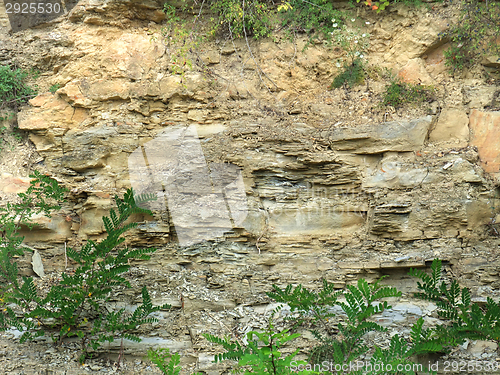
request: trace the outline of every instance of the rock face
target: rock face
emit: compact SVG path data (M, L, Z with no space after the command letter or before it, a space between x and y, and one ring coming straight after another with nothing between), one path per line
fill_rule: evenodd
M469 139L469 119L465 111L461 109L451 108L446 108L440 114L435 127L430 134L429 141L434 142L454 142L459 147L467 146Z
M158 247L151 260L135 264L129 276L137 290L117 297L126 308L133 309L140 286L147 283L155 304L172 303L174 312L159 314L160 326L166 329L140 331L147 340L126 350L137 353L151 345L165 345L199 360L201 370L214 371L207 359L211 354L200 334L204 332L221 333L224 325L240 334L266 326L263 314L273 309L264 293L274 284L284 286L290 282L316 288L324 277L340 288L360 277L370 280L391 274L390 282L408 294L416 288L404 275L409 267L426 267L435 256L447 260L464 285L474 288L478 296L490 296L500 286L495 218L499 213L500 199L494 178L500 175L500 113L489 110L496 101L497 89L485 84L459 86L447 80L437 33L444 29L445 17L410 12L402 6L381 19L367 13L374 41L369 52L374 61L383 61L409 81L446 84L449 89L438 101L401 113L391 109L378 110L376 105L383 89L377 80L350 92L326 90L335 72L337 52L317 44L300 53L308 40L253 43L255 62L244 41L236 40L234 45L209 45L197 62L208 70L187 70L181 75L172 73L172 47L161 39L161 5L155 1L80 1L66 18L49 25L20 33L12 40L4 31L1 35L9 49L8 61L28 61L46 72L40 84L47 89L57 82L61 87L54 93L42 92L18 113L18 126L28 134L37 162L17 173L0 170L0 198L7 200L28 188L30 167L51 174L70 190L66 204L52 218L36 217L38 230L21 229L29 245L38 250L46 274L65 269L65 245L78 247L86 239L98 240L105 235L101 218L113 205L112 197L133 186L137 193L153 193L159 199L149 205L154 215L136 218L141 224L126 236L127 246ZM381 323L392 328L414 321L418 315L431 314L432 305L401 300L393 311L379 318Z
M481 164L486 171L496 176L500 176L500 148L498 142L500 138L500 112L485 112L472 109L470 117L470 125L472 133L472 137L471 144L478 147L479 156L481 160Z

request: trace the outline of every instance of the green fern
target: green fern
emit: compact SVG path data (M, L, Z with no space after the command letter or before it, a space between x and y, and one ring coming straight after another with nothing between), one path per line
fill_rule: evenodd
M170 354L169 349L165 348L160 349L155 350L151 349L148 352L148 358L166 375L177 375L181 372L180 361L180 356L178 353Z
M89 349L97 349L104 341L112 341L117 337L139 340L132 332L140 325L155 322L151 314L171 306L153 306L146 288L142 289L143 303L132 313L128 313L123 310L109 312L104 306L114 288L121 286L131 287L124 275L130 268L129 261L133 259L147 259L155 249L130 249L119 246L124 242L123 234L138 225L133 222L127 222L133 214L146 214L150 212L137 206L136 201L142 202L153 197L149 196L135 196L130 188L121 199L115 195L117 211L111 209L109 217L104 217L103 222L108 235L100 242L89 240L79 251L68 247L66 256L77 264L73 274L63 273L59 283L51 287L44 298L39 296L32 278L24 277L21 284L18 280L18 271L14 256L23 254L22 239L17 233L21 224L31 227L30 218L35 214L42 213L49 217L51 211L60 207L51 203L63 198L64 189L60 188L55 180L35 172L31 185L26 192L19 194L22 203L16 204L8 203L5 208L0 207L0 230L1 234L0 253L0 277L2 294L3 314L0 314L0 329L7 329L13 326L22 331L21 342L50 333L55 342L60 343L65 337L78 336L82 341L82 361L89 353ZM25 312L19 318L8 305L16 305Z
M411 329L411 344L406 340L397 334L392 337L388 349L376 348L374 354L371 359L371 366L367 366L367 374L371 375L394 374L400 375L403 374L414 375L417 369L429 374L437 374L420 364L415 364L412 360L413 356L426 353L441 352L443 347L439 340L431 338L432 332L423 328L424 320L421 316L413 325Z
M288 329L277 331L274 328L272 321L274 314L269 319L268 328L262 332L252 331L247 333L246 342L248 343L244 346L237 341L232 341L228 338L221 338L208 334L203 335L208 341L220 345L224 348L225 352L216 355L214 361L215 363L225 360L230 360L237 361L236 372L246 374L272 374L274 375L295 373L305 375L316 373L307 369L295 372L291 371L292 363L296 366L305 366L306 362L293 360L298 353L299 349L288 355L283 355L280 350L285 344L299 337L299 333L290 334Z
M361 278L356 284L347 286L345 291L336 291L331 283L323 280L323 288L318 292L309 291L300 285L296 287L289 285L283 290L276 286L267 295L278 302L287 303L290 307L291 311L300 314L295 320L296 324L307 323L317 327L312 330L313 335L320 341L320 345L313 348L309 354L309 359L312 363L319 364L325 361L338 365L349 364L370 350L364 342L364 336L371 331L386 332L385 328L374 322L368 320L374 315L382 312L390 307L386 301L380 301L381 299L400 296L402 294L394 288L380 285L380 280L372 284ZM339 306L347 316L347 320L344 324L340 323L334 325L330 324L335 316L332 306ZM346 301L339 300L342 296Z
M431 275L426 274L423 270L410 269L409 274L420 279L416 286L422 291L415 294L416 297L435 302L438 309L437 313L440 317L449 321L446 325L439 326L435 328L435 336L438 337L450 347L463 342L467 338L473 340L478 339L493 340L500 344L500 305L489 298L485 306L481 307L476 303L472 303L469 288L461 288L456 280L452 280L448 284L442 280L442 265L441 260L435 259L431 266Z

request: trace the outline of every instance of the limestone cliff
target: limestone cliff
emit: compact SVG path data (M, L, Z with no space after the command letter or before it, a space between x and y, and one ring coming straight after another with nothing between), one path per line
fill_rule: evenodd
M68 201L52 219L40 218L41 230L25 233L28 244L40 252L47 273L64 270L64 248L104 234L101 217L109 211L114 193L120 195L134 183L145 191L160 192L164 200L127 240L130 245L158 247L151 261L137 264L131 273L136 293L116 298L134 304L141 284L147 282L156 303L172 303L175 312L165 314L158 329L139 347L128 347L130 354L156 343L180 350L203 370L211 370L207 348L199 333L208 331L224 333L227 327L240 334L262 326L269 301L265 294L273 283L282 286L292 283L315 287L323 277L340 287L360 277L372 279L388 274L392 283L406 292L415 287L404 275L407 267L425 267L436 257L446 260L463 285L473 288L476 297L499 296L498 222L500 218L499 88L472 70L467 76L452 78L444 65L443 44L437 36L454 14L441 3L432 4L436 11L395 5L381 15L358 9L372 38L368 61L374 66L391 68L406 80L434 85L437 91L434 102L398 110L378 107L385 82L378 76L351 90L328 88L337 70L334 63L339 52L322 43L307 46L305 36L292 42L278 35L275 40L251 41L249 50L244 40L207 42L200 56L211 74L194 69L179 77L168 70L170 49L160 34L164 16L159 2L81 0L70 13L38 27L12 33L0 7L0 62L39 69L40 94L18 113L16 123L30 140L0 155L0 196L5 201L28 186L27 176L33 168L50 174L70 190ZM388 326L402 323L393 316L388 318ZM403 321L413 313L401 307ZM47 91L56 82L60 87L54 94ZM148 178L152 166L156 180ZM23 272L32 272L27 261Z

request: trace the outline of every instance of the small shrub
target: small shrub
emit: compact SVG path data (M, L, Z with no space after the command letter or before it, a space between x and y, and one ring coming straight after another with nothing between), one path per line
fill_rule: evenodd
M460 344L467 338L473 340L480 339L493 340L500 344L500 304L488 298L485 307L471 301L471 292L466 288L460 288L456 279L447 283L443 280L441 262L438 258L432 262L430 276L424 270L410 269L409 274L420 279L417 284L420 291L414 296L437 303L438 314L446 323L430 328L424 328L425 321L422 316L412 325L408 337L391 334L389 347L368 346L365 341L366 334L370 332L388 333L388 329L383 327L374 321L375 316L391 308L385 298L400 297L401 293L392 287L380 285L380 280L371 284L360 278L356 285L348 285L344 291L337 291L332 284L325 280L320 291L311 291L301 286L288 285L284 290L273 284L273 291L266 294L274 300L289 307L291 313L283 320L292 324L288 329L276 330L272 322L275 314L282 309L283 305L277 308L270 317L268 327L261 332L249 332L244 342L205 334L206 339L223 347L225 351L215 356L215 361L232 360L238 362L234 373L253 374L319 374L333 372L352 375L413 375L417 373L436 374L437 372L414 360L419 356L428 353L443 353ZM286 356L280 353L284 344L299 337L298 333L289 333L299 327L308 327L320 343L310 350L308 362L294 360L300 349ZM149 357L160 366L164 374L177 375L179 370L179 357L165 355L160 351L153 351ZM340 319L336 319L333 307L340 307L344 315ZM170 358L169 366L165 366L166 358ZM367 359L361 361L363 354Z
M210 8L218 14L217 29L220 29L219 26L227 29L234 37L239 38L246 36L252 36L256 39L269 36L273 28L273 13L270 8L274 3L268 0L249 0L243 2L239 0L215 0L210 2Z
M126 313L125 309L109 311L105 305L110 299L111 294L120 286L130 287L130 283L122 275L130 269L129 259L147 259L155 249L138 249L122 248L118 246L125 240L121 235L138 224L126 221L134 214L142 214L150 212L138 207L136 203L153 197L140 197L134 198L132 190L128 190L123 200L115 196L118 213L111 209L109 217L103 217L104 226L107 232L107 237L99 243L89 240L79 251L67 247L67 258L76 263L74 273L62 273L62 279L45 292L38 291L32 277L23 277L19 280L16 257L22 256L27 249L22 246L23 237L17 235L21 225L27 226L31 229L35 225L29 220L33 215L42 213L50 218L50 212L61 207L49 202L62 200L64 191L55 180L35 171L31 185L26 192L18 194L22 202L14 204L8 202L6 207L0 207L0 282L1 298L0 329L5 330L14 327L23 332L21 343L49 333L56 344L61 344L65 337L77 336L81 339L82 351L80 359L83 363L90 350L96 350L104 341L112 342L116 336L140 342L140 338L130 333L140 325L157 321L149 315L156 311L169 308L169 305L153 306L147 290L144 286L141 293L143 302L131 313Z
M281 354L281 349L286 343L295 339L300 336L298 333L290 334L288 329L277 331L273 325L271 315L267 329L262 332L252 331L247 333L246 344L242 345L237 341L232 341L227 338L222 339L216 336L208 334L202 335L210 342L221 345L226 351L215 356L215 363L225 360L232 360L237 361L237 365L236 372L246 375L251 374L257 374L261 375L270 374L276 375L293 374L308 375L316 372L306 370L292 371L300 366L304 367L307 362L294 360L300 349L295 350L293 353L286 355Z
M180 357L179 353L171 354L168 348L161 348L159 349L149 349L147 354L150 361L151 361L161 370L163 374L168 375L179 375L181 370L180 361Z
M332 88L339 88L344 86L352 88L352 87L363 83L365 75L364 71L363 60L358 59L349 64L344 64L342 72L337 75L334 79L331 85Z
M53 84L49 89L49 93L50 91L53 95L61 86L59 83L55 83L57 84Z
M411 328L410 341L397 335L393 336L388 350L377 347L369 348L365 341L365 335L370 332L387 332L388 330L370 319L375 315L391 308L385 298L401 296L401 292L390 286L381 286L378 281L372 285L360 278L356 285L348 285L344 291L337 291L332 284L323 279L323 288L319 292L310 291L301 285L294 287L290 285L283 289L273 285L273 291L266 294L274 300L288 305L292 313L284 321L293 323L291 328L277 331L272 324L272 316L281 309L276 309L269 321L269 326L262 332L251 332L247 334L247 344L242 344L238 341L232 341L228 338L221 338L207 334L203 336L211 342L221 345L226 351L215 356L215 362L226 360L238 361L237 371L246 374L289 374L297 371L302 374L317 374L335 370L343 374L360 374L381 375L380 369L387 369L389 364L394 371L384 371L383 374L413 374L412 372L398 369L413 364L412 357L418 354L441 351L442 347L438 340L431 338L431 331L423 328L424 321L421 317ZM288 333L299 326L304 327L312 327L311 332L321 343L310 350L308 362L293 360L300 350L298 349L288 356L282 357L280 346L299 337L298 333L292 334ZM340 307L345 316L341 321L335 320L334 306ZM371 354L370 363L360 361L360 357L367 353ZM356 368L352 369L354 363Z
M36 94L36 89L30 87L26 84L26 80L30 75L29 73L19 69L12 70L9 66L0 66L0 109L7 107L16 108L21 104L26 102Z
M454 71L460 71L466 68L469 68L481 61L482 57L488 55L498 55L500 52L500 45L496 39L500 33L500 3L495 1L462 0L461 5L461 11L458 22L454 23L448 30L440 34L441 39L450 41L451 47L444 52L446 66L447 65Z
M313 348L308 356L311 363L321 364L324 360L339 366L355 362L360 356L368 352L369 348L364 341L364 337L367 332L387 332L386 328L370 320L372 316L391 308L386 301L380 301L385 298L401 296L401 292L392 287L382 286L377 282L373 284L367 283L364 279L360 279L356 286L348 285L345 291L336 291L331 283L323 279L323 288L318 292L311 292L300 285L294 288L290 285L283 290L273 284L273 291L267 294L275 301L288 304L292 313L298 313L298 317L294 318L294 325L301 325L305 323L316 327L311 331L321 344ZM332 311L332 306L339 306L347 316L343 323L332 324L335 315Z
M382 105L387 106L392 106L396 108L399 108L406 104L414 104L432 100L434 96L434 89L431 87L418 84L412 84L403 82L399 80L392 80L390 84L386 88L385 92L383 96Z
M162 28L162 34L165 43L169 51L170 64L169 68L172 73L180 76L184 79L185 74L188 69L192 69L193 65L193 60L198 57L195 53L200 44L205 38L199 29L199 25L191 24L181 18L177 8L167 3L164 6L164 12L166 15L166 26ZM184 6L181 10L185 11L187 6L184 0Z
M409 274L420 279L417 285L420 292L416 293L415 297L434 302L438 308L438 315L443 319L448 320L450 324L438 326L435 330L435 336L447 342L449 347L464 343L466 338L473 340L493 340L500 346L500 302L496 302L488 296L485 306L481 306L477 303L471 301L471 291L467 288L461 288L455 278L448 283L443 280L442 269L442 262L436 258L431 265L431 275L426 274L423 270L411 269Z
M368 48L370 35L361 31L359 27L355 27L354 23L356 22L356 18L351 18L347 24L343 24L339 26L339 21L335 19L330 20L334 29L331 33L334 45L340 48L344 51L345 55L336 61L336 66L343 69L333 80L331 88L350 87L364 83L365 73L364 64L365 58L365 54Z
M346 17L344 12L336 9L333 2L325 0L312 0L308 1L296 0L289 0L286 5L281 7L279 13L281 20L282 26L292 32L305 33L314 39L320 36L327 39L331 39L331 34L335 28L332 24L332 19L342 20Z
M364 0L363 3L368 6L373 10L376 10L377 13L380 13L382 11L391 4L391 2L392 1L386 0L376 1L368 0ZM424 0L394 0L392 3L403 3L404 4L416 7L418 7L424 4ZM358 4L359 2L360 4L361 0L356 0Z

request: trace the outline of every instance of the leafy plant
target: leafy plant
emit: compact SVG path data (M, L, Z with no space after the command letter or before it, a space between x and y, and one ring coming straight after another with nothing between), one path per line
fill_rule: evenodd
M420 371L424 370L423 365L415 363L411 360L413 356L428 353L440 352L444 349L440 339L434 338L432 330L423 328L424 320L421 316L413 325L411 329L411 338L410 342L401 337L397 334L392 337L388 349L382 349L377 346L371 360L371 370L368 374L403 374L414 375L416 367ZM426 368L424 373L437 373Z
M368 0L364 0L363 3L367 6L369 6L372 10L376 10L377 14L386 9L391 3L391 1L387 0L376 1ZM394 0L392 3L396 3L401 2L405 4L417 7L425 3L421 0ZM361 2L361 0L356 0L357 4Z
M26 84L26 80L31 74L20 69L11 69L11 66L2 65L0 68L0 109L7 107L16 109L21 104L26 102L36 94L36 89L30 87Z
M288 31L308 34L312 38L314 39L320 36L327 39L331 39L331 34L335 28L332 23L332 19L337 19L340 24L345 17L344 12L336 9L333 2L326 0L312 0L308 1L296 0L290 0L283 5L278 9L282 24Z
M364 54L365 54L369 46L369 40L370 36L367 32L362 32L360 28L355 26L356 18L351 18L349 23L345 23L341 24L339 20L333 19L331 20L333 28L331 34L333 38L334 44L345 52L345 55L342 61L347 61L352 63L356 60L365 58ZM341 62L342 60L337 61Z
M267 329L262 332L252 331L247 333L247 344L243 345L236 341L232 341L228 338L221 339L219 337L208 334L202 335L210 342L221 345L226 351L215 356L215 363L225 360L233 360L238 361L237 373L250 374L289 374L296 373L305 375L315 373L311 371L305 370L294 372L291 369L293 361L294 366L306 365L305 361L295 361L294 358L298 353L300 349L295 350L294 352L285 356L280 351L284 344L299 337L299 333L290 334L288 329L277 331L274 328L271 316Z
M433 87L417 84L406 83L397 79L393 79L389 85L387 86L383 95L382 105L387 106L392 106L396 108L400 108L405 104L419 103L432 100L434 96L434 91Z
M164 6L164 12L166 15L166 25L162 29L162 35L165 43L168 48L170 60L170 71L174 74L181 76L181 82L182 84L186 71L193 69L193 61L198 61L197 51L199 46L206 38L198 22L198 17L191 23L181 18L178 9L174 6L167 3ZM183 0L183 5L181 10L188 11L187 2ZM203 14L200 8L199 15Z
M262 332L249 332L244 343L226 338L221 338L208 334L203 335L208 341L221 345L226 351L215 356L215 361L232 360L238 363L235 373L254 374L288 374L292 373L313 374L331 372L354 375L396 375L422 373L437 374L435 370L413 361L416 356L428 353L440 353L462 342L464 338L500 341L500 305L489 298L483 308L471 301L468 288L461 289L455 279L446 284L442 279L441 261L437 259L432 262L430 275L421 270L410 269L410 275L419 277L418 287L421 291L416 296L437 303L439 317L449 320L449 324L424 329L425 320L422 316L412 325L409 338L396 334L391 336L389 347L368 346L365 342L365 335L370 332L384 333L388 330L374 321L375 316L390 308L385 298L402 296L394 287L380 285L380 279L371 285L361 278L356 285L348 285L344 291L337 291L332 284L324 280L319 291L311 291L300 285L296 286L288 285L285 290L273 285L273 291L266 294L274 300L289 306L291 314L285 320L293 323L291 328L277 331L270 318L268 328ZM321 343L310 350L308 362L293 360L299 349L287 356L282 356L280 348L300 335L290 332L298 327L308 327ZM335 307L340 308L345 316L342 323L335 319ZM369 354L369 363L358 360L363 354ZM171 368L162 371L172 374L176 361ZM281 305L273 314L281 310Z
M416 297L435 302L438 309L438 315L443 318L449 321L449 324L437 326L435 330L436 336L447 341L449 346L451 346L462 343L467 338L474 340L479 339L492 340L500 344L500 303L494 302L492 298L488 297L485 306L483 307L476 303L471 301L471 294L469 288L460 288L458 283L454 278L450 283L446 283L443 279L442 274L442 261L436 258L431 265L431 274L429 275L422 270L411 269L409 274L419 278L418 287L421 291L415 294Z
M484 56L493 55L498 55L500 52L500 45L496 40L500 32L500 3L495 1L461 0L461 12L458 21L451 25L447 31L439 34L441 39L450 41L451 47L444 52L446 61L446 65L450 67L455 71L460 71L466 68L469 68L480 61Z
M267 295L276 301L288 304L292 313L296 312L300 315L296 320L301 324L308 321L320 329L312 329L313 335L319 340L321 344L313 348L310 353L309 360L317 364L327 361L339 366L351 363L369 350L368 346L364 342L364 335L371 331L385 332L387 329L368 319L374 315L382 312L390 307L386 301L380 302L381 299L400 296L402 293L391 287L382 286L377 282L369 285L364 279L360 279L356 286L352 285L347 286L346 291L334 291L334 286L323 279L323 289L317 293L308 291L300 285L294 288L290 285L283 290L274 285L274 290ZM345 324L338 322L334 327L330 327L330 322L334 315L332 307L338 305L347 316ZM339 300L342 295L345 301Z
M336 19L331 19L334 29L331 33L335 45L342 50L346 54L342 58L337 60L336 65L338 69L343 65L343 70L335 77L331 88L339 88L343 86L350 87L363 83L365 75L364 62L366 52L368 48L370 35L367 33L362 33L360 29L354 26L356 19L351 17L349 25L345 24L340 25Z
M149 359L166 375L179 375L181 370L180 361L181 356L177 353L171 354L168 348L162 348L158 349L149 349L147 354ZM201 375L201 373L196 373L192 375Z
M357 85L362 84L364 81L365 74L363 61L361 59L357 59L350 63L344 63L342 70L334 79L331 85L331 88L349 87L350 88Z
M15 258L23 255L26 248L21 245L24 238L17 234L21 226L26 226L31 229L35 226L30 220L33 215L40 214L51 217L50 212L61 207L53 203L62 199L65 190L59 187L57 181L36 171L30 176L33 180L25 193L18 193L21 203L14 203L8 202L4 207L0 207L0 269L1 303L5 307L12 297L20 288L18 280L18 271L17 262L14 261ZM13 313L9 315L9 308L6 308L2 311L7 312L7 317L0 314L0 325L4 327L5 323L3 319L12 316L16 316Z
M239 38L246 36L252 36L256 39L269 36L272 30L272 13L269 7L273 5L273 1L267 0L249 0L245 1L237 0L215 0L210 3L210 8L218 14L217 29L224 26L234 37Z
M0 271L3 312L0 316L0 328L4 330L13 326L22 331L21 342L50 333L54 342L60 344L65 337L77 336L81 339L82 349L81 362L87 357L90 349L96 350L104 341L112 342L116 336L140 342L138 337L130 333L140 325L157 321L149 314L171 306L153 306L146 288L142 289L142 303L130 314L123 309L109 312L105 305L109 301L111 293L119 286L131 287L129 283L122 275L130 269L129 260L136 259L147 259L155 249L133 249L118 247L124 242L123 234L138 224L128 221L132 215L149 213L136 205L153 197L147 196L134 197L132 190L128 190L122 199L115 196L118 213L111 209L109 217L103 217L104 226L107 232L107 237L99 243L90 240L78 251L67 247L67 257L78 265L73 273L62 273L62 279L45 294L39 292L32 277L23 277L20 282L18 275L18 267L14 257L23 255L26 249L22 245L23 238L18 234L21 224L31 228L35 225L29 220L33 215L41 213L50 217L50 211L60 207L47 202L60 200L63 196L64 191L55 180L36 172L30 186L26 192L18 194L22 202L16 204L8 203L5 208L0 208L0 227L3 233L0 245Z
M56 84L51 85L49 89L49 93L50 92L53 94L62 86L58 83L54 83Z

